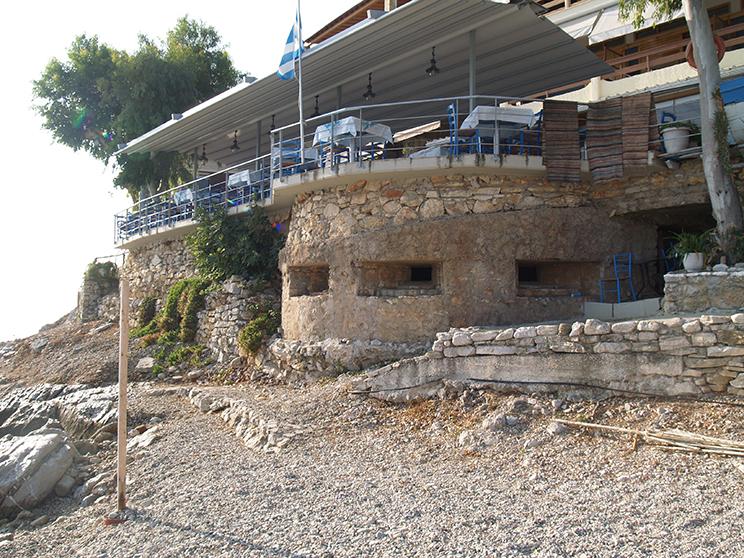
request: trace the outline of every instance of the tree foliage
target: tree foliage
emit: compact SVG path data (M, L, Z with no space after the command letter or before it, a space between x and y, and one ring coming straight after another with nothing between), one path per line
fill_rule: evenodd
M646 19L648 19L646 9L652 8L651 19L657 22L667 20L682 8L682 0L620 0L619 5L619 12L622 19L631 22L635 28L641 28Z
M198 208L195 217L198 222L195 232L188 236L186 240L194 258L199 274L213 281L221 281L233 275L237 275L249 279L272 279L276 275L278 266L278 254L285 238L273 228L263 208L256 206L244 217L228 217L224 211L208 212Z
M120 144L139 136L168 120L171 114L182 112L236 84L239 77L217 31L212 27L184 17L168 33L164 42L140 35L138 48L132 53L115 49L101 42L97 36L80 35L71 43L64 60L53 58L34 85L35 108L43 119L43 127L49 130L57 142L85 152L102 161L109 162ZM153 194L188 178L190 157L183 154L166 152L157 154L117 155L115 163L118 169L114 184L127 189L134 198L143 187Z

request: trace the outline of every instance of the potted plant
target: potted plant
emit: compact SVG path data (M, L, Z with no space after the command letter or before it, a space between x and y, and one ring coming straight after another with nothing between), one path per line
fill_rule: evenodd
M710 250L711 244L711 231L706 231L702 233L693 233L683 232L674 234L675 245L674 250L675 255L682 258L683 268L688 272L697 272L702 271L705 266L705 255Z
M666 123L660 126L660 131L662 135L665 151L670 154L677 153L689 147L691 142L691 138L697 139L699 133L699 129L694 123L684 120Z

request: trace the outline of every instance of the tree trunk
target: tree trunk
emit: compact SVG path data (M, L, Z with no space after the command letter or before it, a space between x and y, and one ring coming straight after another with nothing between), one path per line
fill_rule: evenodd
M702 0L683 0L684 12L693 45L694 58L698 68L700 95L702 150L702 162L714 218L717 223L717 233L723 252L727 255L732 255L735 238L734 233L744 230L744 219L738 193L730 174L730 170L725 167L719 154L728 149L725 132L717 135L715 121L718 113L724 111L719 87L721 79L717 53L709 18Z

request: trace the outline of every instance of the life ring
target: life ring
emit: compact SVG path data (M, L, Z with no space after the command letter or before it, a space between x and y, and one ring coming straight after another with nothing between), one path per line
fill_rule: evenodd
M717 52L717 57L719 63L724 56L726 49L725 43L723 39L717 35L714 34L713 37ZM694 59L693 50L693 45L691 40L686 47L685 57L688 63L691 67L697 69L697 66Z

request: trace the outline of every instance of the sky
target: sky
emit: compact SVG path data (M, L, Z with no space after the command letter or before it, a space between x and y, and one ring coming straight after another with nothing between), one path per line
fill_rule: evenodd
M0 341L27 336L76 308L77 291L88 263L95 258L116 254L113 244L113 214L131 204L125 193L112 186L112 171L88 155L54 143L51 134L41 128L41 118L33 111L32 83L52 57L63 58L75 35L98 35L102 41L118 49L135 50L139 33L161 38L184 14L213 26L219 31L238 70L262 77L276 70L297 4L294 0L255 1L185 0L174 2L131 0L125 3L105 3L88 1L42 2L13 2L3 9L7 24L2 28L5 47L0 53L3 81L0 93L3 108L0 129L0 163L5 177L0 186ZM356 0L302 0L303 33L306 37L356 3Z

